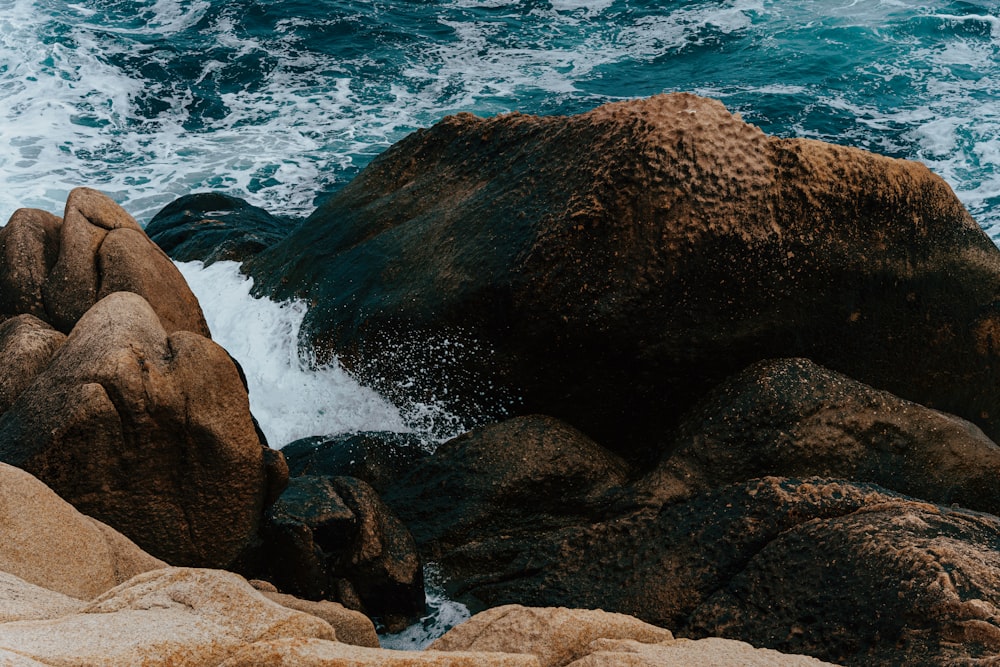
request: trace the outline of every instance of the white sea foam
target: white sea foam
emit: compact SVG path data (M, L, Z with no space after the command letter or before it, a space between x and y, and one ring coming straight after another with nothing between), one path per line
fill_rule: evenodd
M399 633L379 636L381 646L386 649L403 650L423 650L434 640L452 628L471 617L469 609L463 604L449 599L445 591L439 569L435 563L428 563L423 567L426 595L427 613L421 620Z
M176 264L200 301L214 339L239 361L247 377L251 408L271 446L278 448L296 439L308 436L370 430L404 432L409 430L397 409L371 390L360 385L336 363L317 367L301 354L298 345L298 333L305 311L304 303L293 302L280 304L251 296L252 280L240 273L236 262L218 262L206 267L198 261Z

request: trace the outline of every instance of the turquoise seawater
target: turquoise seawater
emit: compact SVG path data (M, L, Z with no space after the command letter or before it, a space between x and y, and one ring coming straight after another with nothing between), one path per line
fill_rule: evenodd
M241 196L276 213L306 214L324 194L339 188L379 152L409 132L460 110L487 116L511 110L543 114L574 114L608 101L672 91L690 91L717 98L771 134L820 138L924 162L946 179L993 237L1000 236L1000 13L996 1L810 0L795 2L764 0L654 2L647 0L265 0L0 0L0 218L25 204L59 212L68 189L80 184L105 189L143 222L176 196L210 188Z

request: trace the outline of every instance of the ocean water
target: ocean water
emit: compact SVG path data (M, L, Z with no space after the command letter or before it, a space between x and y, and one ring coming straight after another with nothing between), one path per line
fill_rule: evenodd
M0 0L0 222L22 205L60 212L69 189L82 184L106 191L143 223L177 196L209 189L236 195L278 214L304 216L387 147L408 133L454 112L572 114L606 102L672 91L689 91L716 98L770 134L816 138L921 161L947 180L992 239L1000 241L1000 7L995 0L699 0L683 2L623 0ZM235 265L225 263L206 268L195 262L181 267L201 300L215 336L241 361L250 379L252 407L274 447L304 435L366 429L417 430L429 417L404 414L334 365L318 369L295 343L304 305L254 300ZM444 604L424 624L438 632L441 619L462 616ZM397 639L401 646L421 643L417 632Z

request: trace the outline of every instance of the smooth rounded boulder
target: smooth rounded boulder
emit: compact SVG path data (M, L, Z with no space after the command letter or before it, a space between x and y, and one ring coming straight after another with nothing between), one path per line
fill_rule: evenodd
M437 403L484 421L503 414L543 413L563 419L615 451L640 459L656 456L679 416L711 386L759 359L801 355L878 388L973 421L992 437L1000 436L1000 253L941 179L920 164L811 140L772 138L727 111L721 103L687 93L609 104L575 117L534 117L513 113L485 119L466 114L449 117L396 143L282 241L245 263L259 293L310 301L303 332L320 353L336 352L347 367L398 402Z
M274 466L268 466L250 414L247 395L230 355L212 341L189 331L166 332L157 313L140 295L120 291L102 299L84 314L43 371L0 418L0 459L31 472L81 511L118 529L152 554L173 564L224 567L232 565L256 538Z

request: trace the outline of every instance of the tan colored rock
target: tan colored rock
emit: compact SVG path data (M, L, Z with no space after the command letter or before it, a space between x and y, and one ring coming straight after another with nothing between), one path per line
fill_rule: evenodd
M77 598L89 600L142 572L162 567L164 563L147 554L122 535L97 521L80 513L41 482L23 470L0 463L0 561L0 572L4 572L46 589Z
M345 608L342 604L330 601L316 601L306 600L278 592L263 589L255 582L250 582L267 598L288 608L317 616L330 624L335 630L338 641L348 644L376 648L381 647L373 622L362 613Z
M237 575L223 571L179 568L165 568L140 575L101 596L77 613L50 620L0 623L0 651L7 650L49 665L100 665L107 667L161 666L166 667L213 667L241 648L259 641L287 638L305 638L334 639L334 631L327 623L311 615L290 610L263 597Z
M55 618L80 611L88 604L83 601L27 582L20 578L5 572L0 572L0 623L22 620L38 620ZM0 665L4 665L2 653L0 654Z
M190 331L167 332L153 308L139 294L118 291L98 302L82 317L47 367L0 418L0 460L26 469L83 512L116 528L152 554L178 566L229 567L256 535L269 485L269 471L250 411L247 393L229 353L210 340Z
M630 640L597 640L590 647L592 653L572 663L568 667L825 667L833 665L808 656L784 654L770 649L760 649L739 641L717 638L708 638L695 641L683 639L656 644L651 644Z
M529 653L538 656L541 667L561 667L587 654L589 645L596 639L626 639L649 643L661 642L674 639L672 633L668 630L654 626L627 615L594 610L555 608L534 608L517 605L506 605L481 612L448 632L429 646L430 650L453 651L479 651L521 653Z
M14 652L0 649L0 667L51 667Z
M334 642L296 638L262 642L243 649L235 653L218 667L541 667L536 656L523 654L425 651L421 652L399 651L361 647Z

